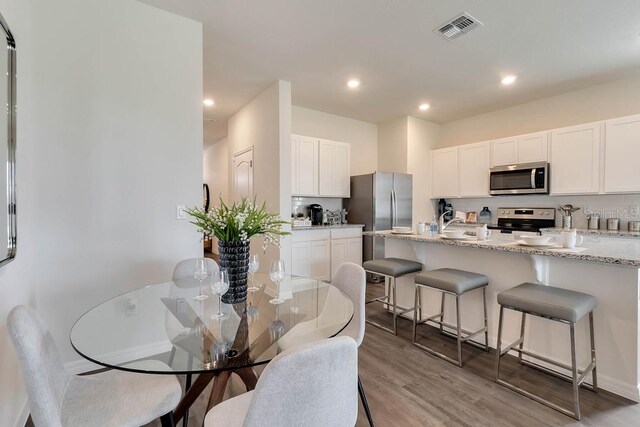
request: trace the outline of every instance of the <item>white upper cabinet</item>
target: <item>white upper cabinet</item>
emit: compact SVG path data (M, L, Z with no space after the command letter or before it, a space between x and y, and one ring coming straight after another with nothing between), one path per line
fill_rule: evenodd
M292 136L292 195L297 196L316 196L318 193L318 140L312 138L301 136Z
M548 161L548 132L539 132L515 137L496 140L491 143L491 166L498 166L522 163L540 162L544 162Z
M605 121L605 127L606 131L604 157L604 191L608 193L640 192L640 115L638 115Z
M457 197L459 190L458 184L459 174L458 155L459 151L457 147L435 150L431 151L431 198Z
M292 196L309 196L350 197L350 144L323 140L304 136L292 135Z
M319 155L319 191L317 195L331 197L350 197L350 145L345 143L323 140L319 140Z
M514 164L518 163L518 144L516 138L508 138L506 139L496 140L491 143L491 166L497 166Z
M591 194L599 192L601 135L602 123L593 123L554 130L551 133L551 194Z
M489 180L491 145L487 142L482 143L470 144L459 147L459 197L482 197L489 196Z
M541 132L532 134L524 135L518 137L518 163L547 162L548 160L548 132Z

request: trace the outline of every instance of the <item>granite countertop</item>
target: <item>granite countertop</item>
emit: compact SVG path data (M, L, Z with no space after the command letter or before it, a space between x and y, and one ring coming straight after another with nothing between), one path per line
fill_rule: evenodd
M439 237L431 237L427 235L410 234L406 235L393 233L389 231L365 232L364 235L373 235L380 237L454 246L527 254L601 263L636 267L640 267L640 241L628 239L612 242L599 242L587 241L579 248L574 249L534 248L521 246L512 241L504 240L497 240L477 241L473 237L466 241L454 240L446 240Z
M577 234L583 235L587 235L607 237L640 237L640 232L635 232L623 230L617 231L602 229L595 230L591 229L576 229ZM559 228L547 228L541 229L541 233L559 233L564 229L557 227Z
M338 224L336 225L317 225L305 227L306 226L293 226L291 231L312 230L333 229L356 228L364 228L364 224Z

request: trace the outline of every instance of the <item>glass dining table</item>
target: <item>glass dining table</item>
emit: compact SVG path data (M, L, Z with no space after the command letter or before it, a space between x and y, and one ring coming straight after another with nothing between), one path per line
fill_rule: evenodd
M269 302L276 295L275 286L266 275L256 273L254 282L260 286L258 291L249 292L246 302L239 304L221 304L222 317L216 319L219 307L218 296L212 295L205 278L203 285L209 298L202 300L193 299L200 293L201 281L191 278L152 285L123 294L102 303L82 315L71 328L70 339L73 347L83 358L108 368L145 374L187 374L186 392L174 413L176 421L187 415L189 408L211 381L215 379L207 409L222 401L227 382L232 373L238 374L249 391L255 387L257 378L251 367L267 363L280 352L299 345L335 336L345 328L353 317L354 308L351 299L336 287L318 280L288 275L280 285L280 296L285 302L275 305ZM194 374L199 374L192 385L190 377Z

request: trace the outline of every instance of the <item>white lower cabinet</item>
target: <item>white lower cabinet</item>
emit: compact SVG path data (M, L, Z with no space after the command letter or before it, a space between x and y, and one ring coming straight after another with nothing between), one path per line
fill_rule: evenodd
M362 265L362 233L360 229L354 229L342 229L332 230L331 249L331 276L333 277L338 267L345 262L350 262L358 265Z
M306 230L293 233L292 252L292 274L312 278L319 280L329 280L331 272L331 252L330 230Z
M291 271L293 275L313 278L319 280L330 280L340 264L347 262L362 264L362 231L358 228L343 229L309 230L296 231L292 232L292 266Z

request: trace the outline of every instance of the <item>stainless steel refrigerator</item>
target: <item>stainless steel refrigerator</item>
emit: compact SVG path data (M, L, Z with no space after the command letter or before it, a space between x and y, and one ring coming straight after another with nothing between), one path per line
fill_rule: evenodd
M375 173L351 177L351 195L348 210L349 222L365 225L364 231L376 231L391 230L393 226L412 226L412 174L376 172ZM371 236L363 236L363 261L384 257L384 242L382 238L375 239Z

